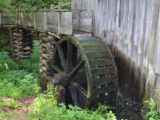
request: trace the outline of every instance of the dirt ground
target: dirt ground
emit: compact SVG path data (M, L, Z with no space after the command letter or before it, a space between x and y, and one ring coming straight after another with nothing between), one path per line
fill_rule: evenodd
M11 116L7 116L4 118L2 119L5 120L26 120L28 119L24 117L25 115L31 113L32 112L30 108L29 107L34 101L36 98L35 94L34 96L29 96L22 99L16 100L18 103L19 105L20 103L20 107L14 109L12 108L5 107L1 108L3 109L5 113L12 114Z

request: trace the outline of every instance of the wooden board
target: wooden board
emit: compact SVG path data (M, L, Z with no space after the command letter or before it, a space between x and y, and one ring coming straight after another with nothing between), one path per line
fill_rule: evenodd
M35 15L35 24L34 28L39 29L37 30L44 31L45 29L46 23L45 19L47 18L46 13L47 12L36 12L34 13Z
M72 12L61 12L59 13L61 17L60 18L60 33L68 35L72 34Z
M48 31L55 32L59 33L59 27L60 23L59 18L60 17L58 12L48 12L47 15L47 29Z

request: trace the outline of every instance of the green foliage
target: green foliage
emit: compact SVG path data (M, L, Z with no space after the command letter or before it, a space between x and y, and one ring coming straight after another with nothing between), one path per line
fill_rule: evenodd
M105 114L105 113L110 111L111 107L109 106L103 105L99 105L99 106L96 110L97 113L100 114Z
M24 60L20 62L17 62L12 59L8 54L8 52L0 52L0 82L0 96L7 96L13 98L22 98L22 97L37 93L39 90L40 89L39 84L39 52L40 46L38 42L36 40L35 45L35 52L31 55L30 59Z
M13 10L14 8L15 7L10 4L12 4L12 0L4 0L6 1L0 0L0 11L3 11L8 12Z
M33 9L31 10L35 9L33 10L43 8L44 4L42 0L13 0L12 3L14 5L18 8L22 10L30 10Z
M10 53L11 52L11 48L9 46L5 46L5 48L4 46L2 50L7 52Z
M6 70L5 69L5 64L7 64L8 65L10 70L18 70L19 68L18 63L13 60L8 54L10 53L4 51L2 52L0 52L0 71Z
M6 28L5 30L5 28L1 28L0 33L0 51L2 51L11 52L10 43L10 30Z
M54 120L52 119L57 120L117 120L113 112L109 111L110 112L104 114L100 114L96 111L86 110L88 109L82 109L78 107L70 105L69 106L68 110L64 104L60 104L59 106L54 106L46 105L42 110L41 108L40 112L30 115L30 119L35 120Z
M8 54L9 54L8 52L4 51L0 52L0 69L1 71L5 70L6 66L5 68L5 64L7 64L10 71L11 70L24 70L31 73L35 73L37 76L39 73L39 61L40 51L39 53L40 47L40 43L37 41L35 41L34 46L34 52L30 57L30 59L26 59L19 62L14 61Z
M3 98L3 100L1 102L0 106L7 107L13 109L18 108L22 105L20 104L15 100L10 98Z
M7 45L8 43L8 41L6 40L0 40L0 45Z
M153 101L155 100L151 98L150 100L144 102L146 105L148 109L147 113L145 114L144 115L144 119L147 120L160 120L160 115L159 117L158 113L155 101Z
M40 45L38 41L35 41L34 53L33 53L29 59L18 62L14 61L9 55L9 53L5 51L1 51L0 54L0 97L0 119L9 118L17 117L17 115L16 114L8 113L4 112L2 108L5 107L13 109L20 107L21 107L21 103L20 105L16 100L17 99L22 98L29 95L36 94L38 93L40 88L39 85L39 55Z
M56 5L60 2L64 3L69 2L71 2L71 0L52 0L50 4L52 4Z
M46 108L48 106L56 106L57 105L57 101L56 88L51 86L52 85L48 85L47 88L46 94L39 94L37 98L36 98L34 103L30 106L31 110L37 113L38 113L42 112L40 111Z
M82 109L76 106L69 105L68 108L63 104L61 104L57 106L56 89L50 85L49 84L46 94L40 94L40 95L31 106L31 108L34 112L33 114L29 115L29 119L34 120L117 120L115 115L112 111L108 110L110 109L110 107L106 106L101 106L97 109L96 110L92 110Z
M1 87L0 92L0 96L6 96L14 98L22 98L22 97L37 93L39 90L39 86L38 84L39 78L33 76L33 74L23 71L19 70L5 70L7 71L0 72L0 89Z
M69 2L72 0L5 0L5 2L2 0L0 2L0 11L4 11L7 12L12 11L16 9L27 10L35 10L45 8L49 8L51 4L55 4L56 5L60 2Z
M0 119L3 120L3 117L7 115L6 114L0 107Z

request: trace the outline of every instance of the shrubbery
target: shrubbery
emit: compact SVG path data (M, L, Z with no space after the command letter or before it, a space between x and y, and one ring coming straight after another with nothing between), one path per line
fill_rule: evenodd
M154 99L150 98L152 99L145 101L144 102L146 108L144 108L148 110L146 111L148 112L144 113L144 115L143 115L145 120L160 120L160 115L158 114L156 102L155 103Z
M17 9L26 10L34 10L38 9L49 8L50 6L50 4L54 4L57 5L59 1L60 2L69 2L72 0L5 0L5 2L2 0L0 2L0 11L4 11L7 12L12 11Z
M110 112L110 107L106 106L105 105L101 106L95 110L82 109L78 107L70 105L69 104L68 108L63 104L57 105L56 97L56 93L54 88L52 89L51 90L49 86L48 88L50 89L45 93L47 94L43 94L39 95L35 101L31 106L32 111L33 109L33 114L30 114L29 117L30 120L117 120L115 115L111 110Z
M0 91L0 95L1 97L5 96L13 98L22 98L22 97L37 93L39 90L39 51L39 42L35 42L35 52L31 55L30 59L22 60L24 61L18 62L14 61L8 54L8 52L2 51L4 52L0 52Z

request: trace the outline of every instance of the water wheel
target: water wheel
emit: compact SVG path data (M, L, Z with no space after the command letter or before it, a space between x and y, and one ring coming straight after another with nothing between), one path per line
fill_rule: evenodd
M60 39L56 44L55 49L55 53L53 57L53 59L50 63L50 66L54 75L54 83L57 83L65 87L66 93L66 101L68 104L72 104L83 108L88 107L96 103L102 102L103 103L112 103L115 101L117 88L117 71L114 60L108 47L98 38L93 37L81 38L77 38L70 36L65 36Z

